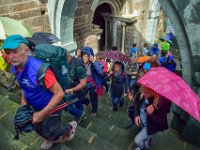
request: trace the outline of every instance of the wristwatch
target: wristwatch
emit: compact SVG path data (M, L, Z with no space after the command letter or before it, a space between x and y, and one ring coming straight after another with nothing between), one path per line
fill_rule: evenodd
M73 89L68 89L70 90L70 94L73 94Z

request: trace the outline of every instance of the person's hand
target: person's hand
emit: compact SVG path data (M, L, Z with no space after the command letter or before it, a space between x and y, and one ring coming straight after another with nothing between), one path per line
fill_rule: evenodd
M41 111L33 113L33 118L32 123L35 124L39 123L40 122L45 118L45 114Z
M135 118L135 122L136 126L138 126L139 127L141 123L141 121L140 116L136 116Z
M132 72L132 75L136 75L137 73L137 71Z
M134 97L131 93L128 93L128 98L129 100L133 100L133 96Z
M65 93L70 94L71 93L70 89L66 89L65 92Z
M154 109L153 105L149 105L151 106L146 107L147 114L152 115L155 109Z
M21 106L27 105L27 102L24 100L21 101Z
M92 63L96 62L95 61L95 59L91 54L89 58Z

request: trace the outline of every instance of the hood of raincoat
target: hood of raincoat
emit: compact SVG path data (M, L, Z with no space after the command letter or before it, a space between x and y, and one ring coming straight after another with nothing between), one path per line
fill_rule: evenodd
M157 49L158 48L158 44L156 43L154 43L153 49Z
M168 55L168 60L173 61L174 57L175 56L170 55L169 57Z
M84 55L82 54L87 54L89 56L93 56L94 58L94 53L92 48L90 47L83 47L81 50L81 54Z

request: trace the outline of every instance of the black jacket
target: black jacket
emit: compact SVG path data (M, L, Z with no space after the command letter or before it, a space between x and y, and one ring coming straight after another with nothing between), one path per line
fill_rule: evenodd
M162 131L168 129L167 116L167 114L169 110L170 105L170 101L165 98L161 96L160 96L159 100L158 105L159 108L154 111L152 115L148 115L147 113L147 131L148 135L151 135L159 131ZM138 92L135 96L134 103L134 113L135 117L138 116L140 116L140 108L145 98L143 97L142 92ZM151 98L148 99L149 103L147 106L153 104L154 101L152 96Z

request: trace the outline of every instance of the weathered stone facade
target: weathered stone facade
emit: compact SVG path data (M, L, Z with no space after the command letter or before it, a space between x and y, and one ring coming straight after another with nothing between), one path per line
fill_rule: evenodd
M30 25L33 30L33 31L37 32L41 31L50 32L49 18L47 9L46 4L41 2L38 0L1 0L0 3L0 16L12 18L17 20L21 20L25 21L28 25Z
M145 0L138 0L140 1L132 0L94 0L80 0L76 3L69 0L64 0L58 1L49 1L48 6L50 17L51 27L54 34L61 38L62 44L67 46L69 50L73 50L77 47L80 47L88 45L92 46L94 49L98 50L100 46L99 45L99 40L105 38L108 43L100 47L105 46L109 48L113 46L117 46L119 50L123 49L122 43L123 37L123 24L125 27L125 37L124 41L126 41L124 47L126 54L133 42L138 43L138 47L141 47L146 37L146 31L148 24L149 8L153 1ZM107 27L104 26L104 31L106 27L107 29L106 33L107 37L103 37L98 32L93 32L94 27L93 23L95 10L103 4L107 4L110 8L111 12L108 16L104 16L104 21L107 22ZM154 41L157 25L157 23L153 23L154 29L154 35L150 35L152 38L148 42L152 43ZM74 8L75 14L69 16L69 5L66 4L70 4L70 9ZM74 22L73 26L67 28L68 24L71 24L71 20ZM160 12L160 6L153 8L153 12L158 9ZM69 37L67 37L68 32L70 35L73 31L74 34ZM159 16L159 13L155 14L151 13L155 16ZM70 44L65 43L67 40ZM66 25L62 25L65 21ZM63 35L63 30L66 31ZM103 9L101 13L104 13Z

